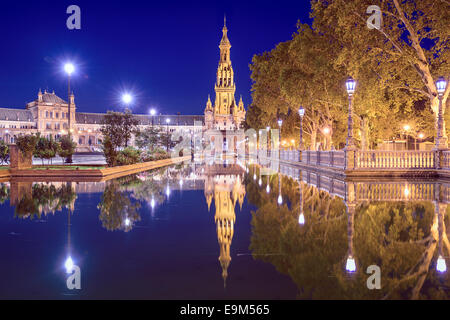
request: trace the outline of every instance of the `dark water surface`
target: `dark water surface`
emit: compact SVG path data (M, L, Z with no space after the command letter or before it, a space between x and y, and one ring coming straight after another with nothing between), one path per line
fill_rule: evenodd
M0 298L65 299L132 299L412 299L448 299L450 279L443 265L449 256L447 199L450 194L447 183L431 181L346 182L287 167L279 168L282 174L244 162L232 161L228 163L200 163L176 166L105 182L62 183L12 181L0 183ZM81 289L68 289L66 281L71 274L66 272L68 258L80 269ZM381 269L381 288L370 290L367 286L367 269L372 264Z

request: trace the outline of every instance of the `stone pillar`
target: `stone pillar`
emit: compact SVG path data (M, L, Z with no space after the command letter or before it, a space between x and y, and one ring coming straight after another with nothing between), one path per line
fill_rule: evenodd
M10 169L21 170L31 169L32 167L32 154L30 154L24 155L19 149L17 145L13 144L14 145L9 145L10 155Z
M355 162L356 154L357 150L352 148L347 148L349 149L345 149L345 170L354 170L356 167L356 160Z

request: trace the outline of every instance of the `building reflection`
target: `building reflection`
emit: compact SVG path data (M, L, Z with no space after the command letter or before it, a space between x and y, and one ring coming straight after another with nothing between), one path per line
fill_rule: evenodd
M222 276L225 288L228 275L228 270L231 260L230 248L232 243L236 219L235 208L238 203L241 210L245 196L245 187L243 183L244 171L237 163L224 166L220 164L213 164L207 165L201 168L205 180L204 191L205 197L208 208L210 212L212 200L214 199L215 214L214 218L216 226L217 237L220 249L219 260L222 270Z

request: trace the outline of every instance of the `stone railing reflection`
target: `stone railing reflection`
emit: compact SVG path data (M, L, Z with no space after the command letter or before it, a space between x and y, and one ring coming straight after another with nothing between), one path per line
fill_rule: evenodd
M355 154L356 159L355 164L356 168L373 169L435 169L435 153L432 151L357 151Z
M395 181L379 182L373 181L349 182L336 177L303 170L295 166L282 164L280 167L280 173L297 181L301 180L303 182L326 192L333 196L337 196L344 199L352 198L355 201L431 201L438 199L444 203L450 203L450 184L445 182L425 181Z

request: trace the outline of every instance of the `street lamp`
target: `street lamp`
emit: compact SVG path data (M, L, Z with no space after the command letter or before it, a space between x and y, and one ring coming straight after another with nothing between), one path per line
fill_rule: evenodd
M150 112L152 119L152 129L154 125L154 115L156 114L156 110L155 109L151 109Z
M169 128L170 118L168 118L166 119L167 129L167 153L169 150Z
M303 118L305 114L305 110L301 105L299 109L300 123L300 132L299 149L300 151L303 150L303 137L302 139L303 133Z
M353 78L349 77L346 82L346 87L349 98L348 120L348 134L346 144L346 149L354 149L355 145L353 135L353 118L352 120L353 95L355 91L356 86L356 82Z
M126 108L128 108L130 103L132 102L133 98L129 93L126 93L122 95L122 101L126 106Z
M278 147L279 159L280 161L281 155L281 150L280 146L281 140L281 129L283 121L280 118L277 122L279 127L279 142Z
M444 77L441 77L437 80L436 85L438 94L439 102L438 120L437 127L436 149L446 149L447 147L447 139L445 135L444 134L444 127L443 110L442 104L443 96L445 92L447 87L447 83Z
M75 70L75 66L71 63L67 63L64 65L64 69L68 76L68 134L70 140L71 138L71 94L70 83L71 75ZM72 155L69 155L66 159L66 163L72 163Z

